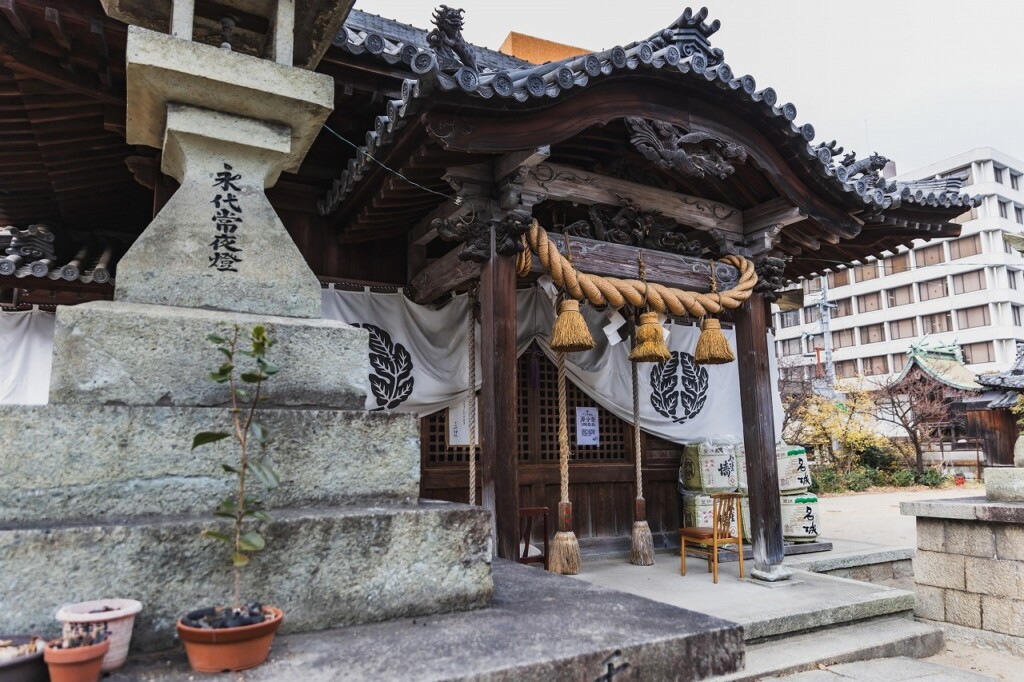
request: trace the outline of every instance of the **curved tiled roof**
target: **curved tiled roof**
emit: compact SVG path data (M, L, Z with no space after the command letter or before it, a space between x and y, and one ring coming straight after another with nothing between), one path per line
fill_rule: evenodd
M878 172L887 160L876 156L858 160L849 155L838 161L834 154L842 151L834 142L814 144L815 130L811 123L796 124L797 110L793 103L782 103L772 87L758 88L753 75L737 76L725 61L723 51L712 47L708 39L721 26L718 21L706 24L707 8L695 13L688 9L671 26L643 41L536 66L492 51L473 48L481 71L463 67L453 74L440 71L435 53L427 46L426 31L356 12L334 43L351 52L376 54L390 64L405 63L415 76L402 84L401 99L389 101L357 154L318 206L322 215L333 213L367 170L377 152L390 143L394 135L433 91L460 92L468 97L523 102L550 102L604 77L638 72L669 74L702 87L713 88L731 96L736 103L752 109L780 131L797 158L827 191L876 213L909 205L950 208L975 206L977 199L959 191L966 176L919 181L884 181Z
M915 366L937 381L956 389L967 391L981 391L984 387L975 380L975 376L964 364L960 348L956 345L933 344L925 340L912 345L907 352L909 359L903 370L895 380L897 384L905 378Z

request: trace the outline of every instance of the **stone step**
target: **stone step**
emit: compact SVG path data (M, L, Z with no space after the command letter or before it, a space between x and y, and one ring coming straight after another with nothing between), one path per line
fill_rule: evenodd
M940 653L943 645L943 634L937 627L902 617L890 616L871 619L840 626L746 645L746 666L742 672L714 678L715 682L737 682L763 679L769 676L789 674L839 663L894 657L920 658Z
M875 682L882 680L886 682L991 682L997 679L1001 679L973 673L958 667L952 667L906 657L895 657L853 662L841 663L822 669L777 677L763 678L767 680L783 680L787 682L848 682L852 681Z
M258 600L285 610L284 632L300 632L487 606L493 592L491 514L480 507L440 502L422 502L405 506L273 511L275 520L265 527L266 549L253 555L250 565L242 571L243 600ZM55 636L58 629L52 615L64 603L107 597L135 598L145 605L136 622L133 648L153 651L173 646L174 621L189 609L231 602L233 586L229 547L200 535L203 529L227 528L210 517L137 520L124 523L25 526L0 530L3 589L0 593L0 632L35 632Z
M494 562L494 598L489 608L417 618L406 618L308 634L277 637L267 663L244 672L246 682L305 682L370 681L378 682L505 681L577 682L583 680L699 680L738 669L743 661L741 628L726 621L499 559ZM127 667L110 675L107 682L190 682L200 678L190 670L180 651L165 655L130 658Z
M40 407L0 406L0 526L49 520L122 518L155 515L204 515L227 494L234 478L222 472L221 463L237 462L237 445L230 439L191 450L192 436L200 431L227 430L230 412L223 408L53 405ZM419 495L419 423L413 415L377 412L279 409L262 409L258 418L272 433L266 457L281 476L282 486L265 497L272 507L313 507L414 501Z
M362 410L369 387L369 362L366 331L341 322L122 302L98 301L57 308L50 392L50 404L70 403L179 406L212 406L229 404L230 396L227 386L211 381L208 376L224 359L206 336L237 324L247 333L256 324L265 324L274 343L267 357L281 369L266 386L267 406L291 406Z
M797 570L790 581L773 584L755 583L762 589L774 591L781 597L790 589L803 593L774 610L763 609L753 620L741 620L745 629L745 637L748 643L756 643L761 640L806 632L832 626L888 616L895 616L905 619L912 619L915 600L915 593L905 590L874 585L858 581L811 573Z

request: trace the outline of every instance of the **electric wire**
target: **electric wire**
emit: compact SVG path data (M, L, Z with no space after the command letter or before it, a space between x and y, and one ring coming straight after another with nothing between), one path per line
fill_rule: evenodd
M372 161L388 172L394 175L409 184L432 194L453 200L457 205L461 205L463 198L458 196L443 193L424 186L410 179L401 173L389 167L371 154L364 148L360 147L337 132L325 124L323 128L342 141L356 150L357 153L364 156Z

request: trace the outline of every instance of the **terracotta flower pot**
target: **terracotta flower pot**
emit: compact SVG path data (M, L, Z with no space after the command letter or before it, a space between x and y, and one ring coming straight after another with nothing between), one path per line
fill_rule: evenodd
M279 608L265 606L263 610L270 618L261 623L233 628L213 629L188 627L179 620L177 624L177 632L185 647L190 665L195 672L209 672L238 671L254 667L264 662L268 656L272 641L283 620L283 613Z
M138 601L130 599L103 599L65 605L58 610L55 617L64 624L64 630L66 635L71 624L92 624L105 623L110 641L109 651L103 659L102 672L110 672L124 665L128 653L135 617L142 609L142 604Z
M43 657L42 642L40 642L40 646L36 653L0 661L0 679L4 682L47 682L49 678ZM16 646L30 643L33 637L29 636L14 636L0 635L0 640L10 641Z
M95 682L99 679L103 658L111 646L108 638L100 643L89 646L66 649L55 648L61 643L63 639L56 639L49 642L44 651L44 658L49 668L51 682Z

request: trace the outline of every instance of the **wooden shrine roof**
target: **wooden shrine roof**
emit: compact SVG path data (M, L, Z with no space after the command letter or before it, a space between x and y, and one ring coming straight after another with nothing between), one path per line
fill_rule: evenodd
M707 11L686 11L671 27L647 39L603 51L537 65L479 48L473 48L478 68L445 73L440 67L425 31L354 11L335 44L349 53L405 70L400 96L382 104L374 122L318 207L343 228L348 239L357 241L390 228L368 214L386 204L395 212L394 230L401 221L415 220L416 212L400 211L403 200L430 203L428 191L414 198L414 187L380 174L377 161L424 179L437 171L444 151L477 154L477 160L538 144L551 144L554 159L561 143L578 156L579 148L601 136L593 132L630 113L607 105L632 90L636 94L633 115L643 116L673 108L706 109L711 119L717 109L735 117L734 130L715 130L725 136L749 125L755 131L736 135L733 141L766 147L775 164L763 163L752 153L752 163L737 169L732 182L690 183L688 193L723 201L731 198L741 210L755 209L758 201L735 199L742 186L767 188L759 200L786 195L807 219L785 226L779 244L780 255L793 256L790 275L805 275L890 250L913 239L957 236L960 227L950 221L975 204L972 198L961 191L963 176L907 183L883 179L879 171L887 160L875 155L859 160L834 142L814 142L816 131L810 123L798 124L796 105L782 102L773 87L758 87L753 76L736 74L709 40L721 24L706 21ZM540 136L519 135L530 120L545 132ZM563 122L572 116L585 117L584 126ZM359 187L365 182L381 185L377 192ZM485 143L488 134L507 145ZM459 112L445 117L438 112Z

